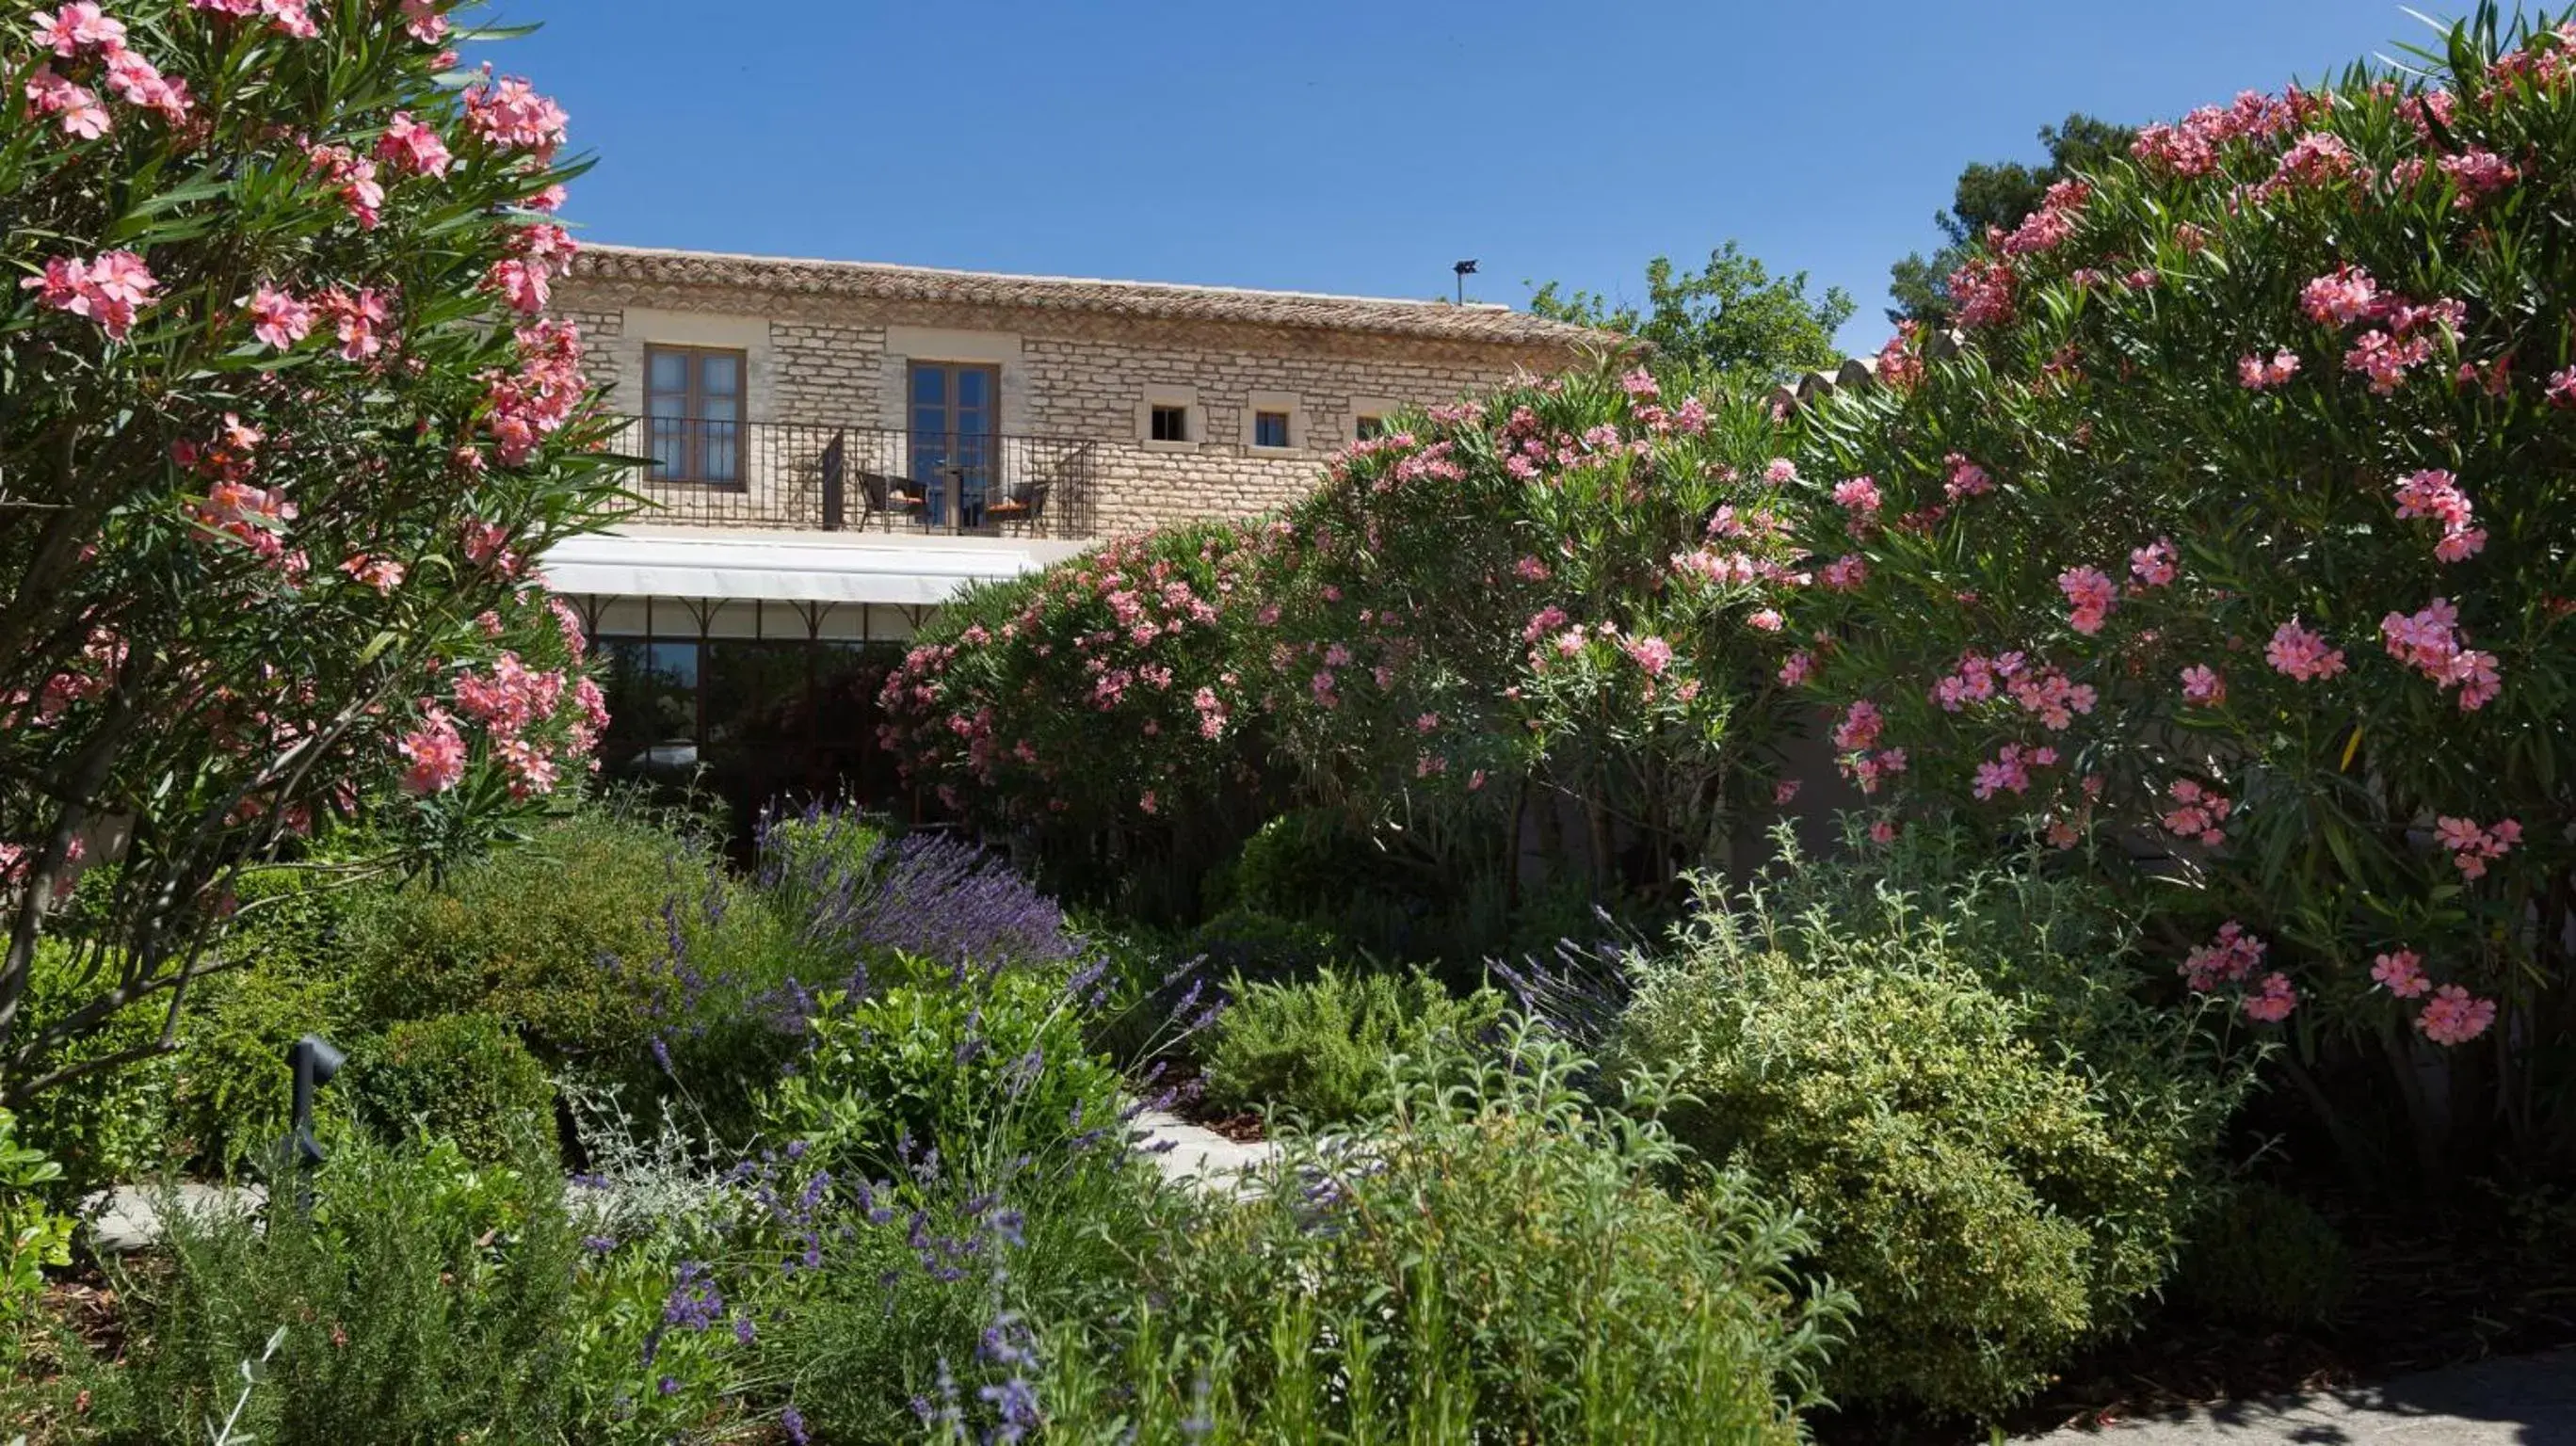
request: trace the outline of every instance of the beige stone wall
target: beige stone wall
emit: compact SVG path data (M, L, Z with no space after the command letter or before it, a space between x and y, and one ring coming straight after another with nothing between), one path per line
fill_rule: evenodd
M1315 484L1330 456L1351 441L1354 415L1400 403L1438 403L1500 383L1519 369L1556 370L1577 360L1572 349L1136 317L577 278L558 287L558 308L585 328L594 379L615 388L617 409L636 414L643 348L651 342L739 346L749 354L753 421L900 429L908 363L913 360L984 361L1002 367L1002 427L1007 433L1095 442L1093 533L1104 536L1189 519L1250 515L1289 502ZM1145 442L1146 408L1157 401L1191 406L1195 440L1179 445ZM1272 451L1251 445L1255 407L1292 412L1291 447Z

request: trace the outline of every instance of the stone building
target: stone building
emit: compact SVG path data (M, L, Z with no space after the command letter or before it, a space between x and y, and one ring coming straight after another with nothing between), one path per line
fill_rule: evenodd
M555 309L583 325L591 371L629 421L621 450L655 462L632 486L654 505L610 534L569 542L545 560L551 583L581 606L610 661L615 726L604 750L610 769L666 779L696 773L739 805L833 786L881 795L887 776L873 753L875 679L932 609L962 586L1043 566L1103 538L1175 521L1252 515L1291 501L1315 482L1327 460L1403 405L1450 401L1524 371L1562 371L1607 337L1500 307L593 246L556 290Z

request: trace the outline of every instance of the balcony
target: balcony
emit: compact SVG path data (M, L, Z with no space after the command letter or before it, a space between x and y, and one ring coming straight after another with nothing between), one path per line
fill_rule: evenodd
M651 462L629 486L650 505L632 520L662 525L749 530L811 531L1076 540L1092 537L1096 444L1087 440L987 434L935 433L857 426L652 417L627 420L612 450Z

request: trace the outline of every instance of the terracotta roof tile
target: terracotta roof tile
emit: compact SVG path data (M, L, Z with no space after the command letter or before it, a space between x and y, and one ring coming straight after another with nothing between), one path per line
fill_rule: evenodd
M588 244L576 261L575 276L584 278L1044 310L1067 310L1159 319L1216 321L1573 349L1621 343L1625 338L1492 305L1354 297L1162 283L1028 276L858 262L806 260Z

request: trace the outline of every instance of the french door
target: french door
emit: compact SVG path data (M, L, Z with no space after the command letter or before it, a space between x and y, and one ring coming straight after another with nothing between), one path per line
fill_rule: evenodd
M908 383L911 477L923 495L925 522L934 527L981 528L984 524L984 507L995 492L1001 460L998 421L1000 382L998 366L917 361L911 363Z

